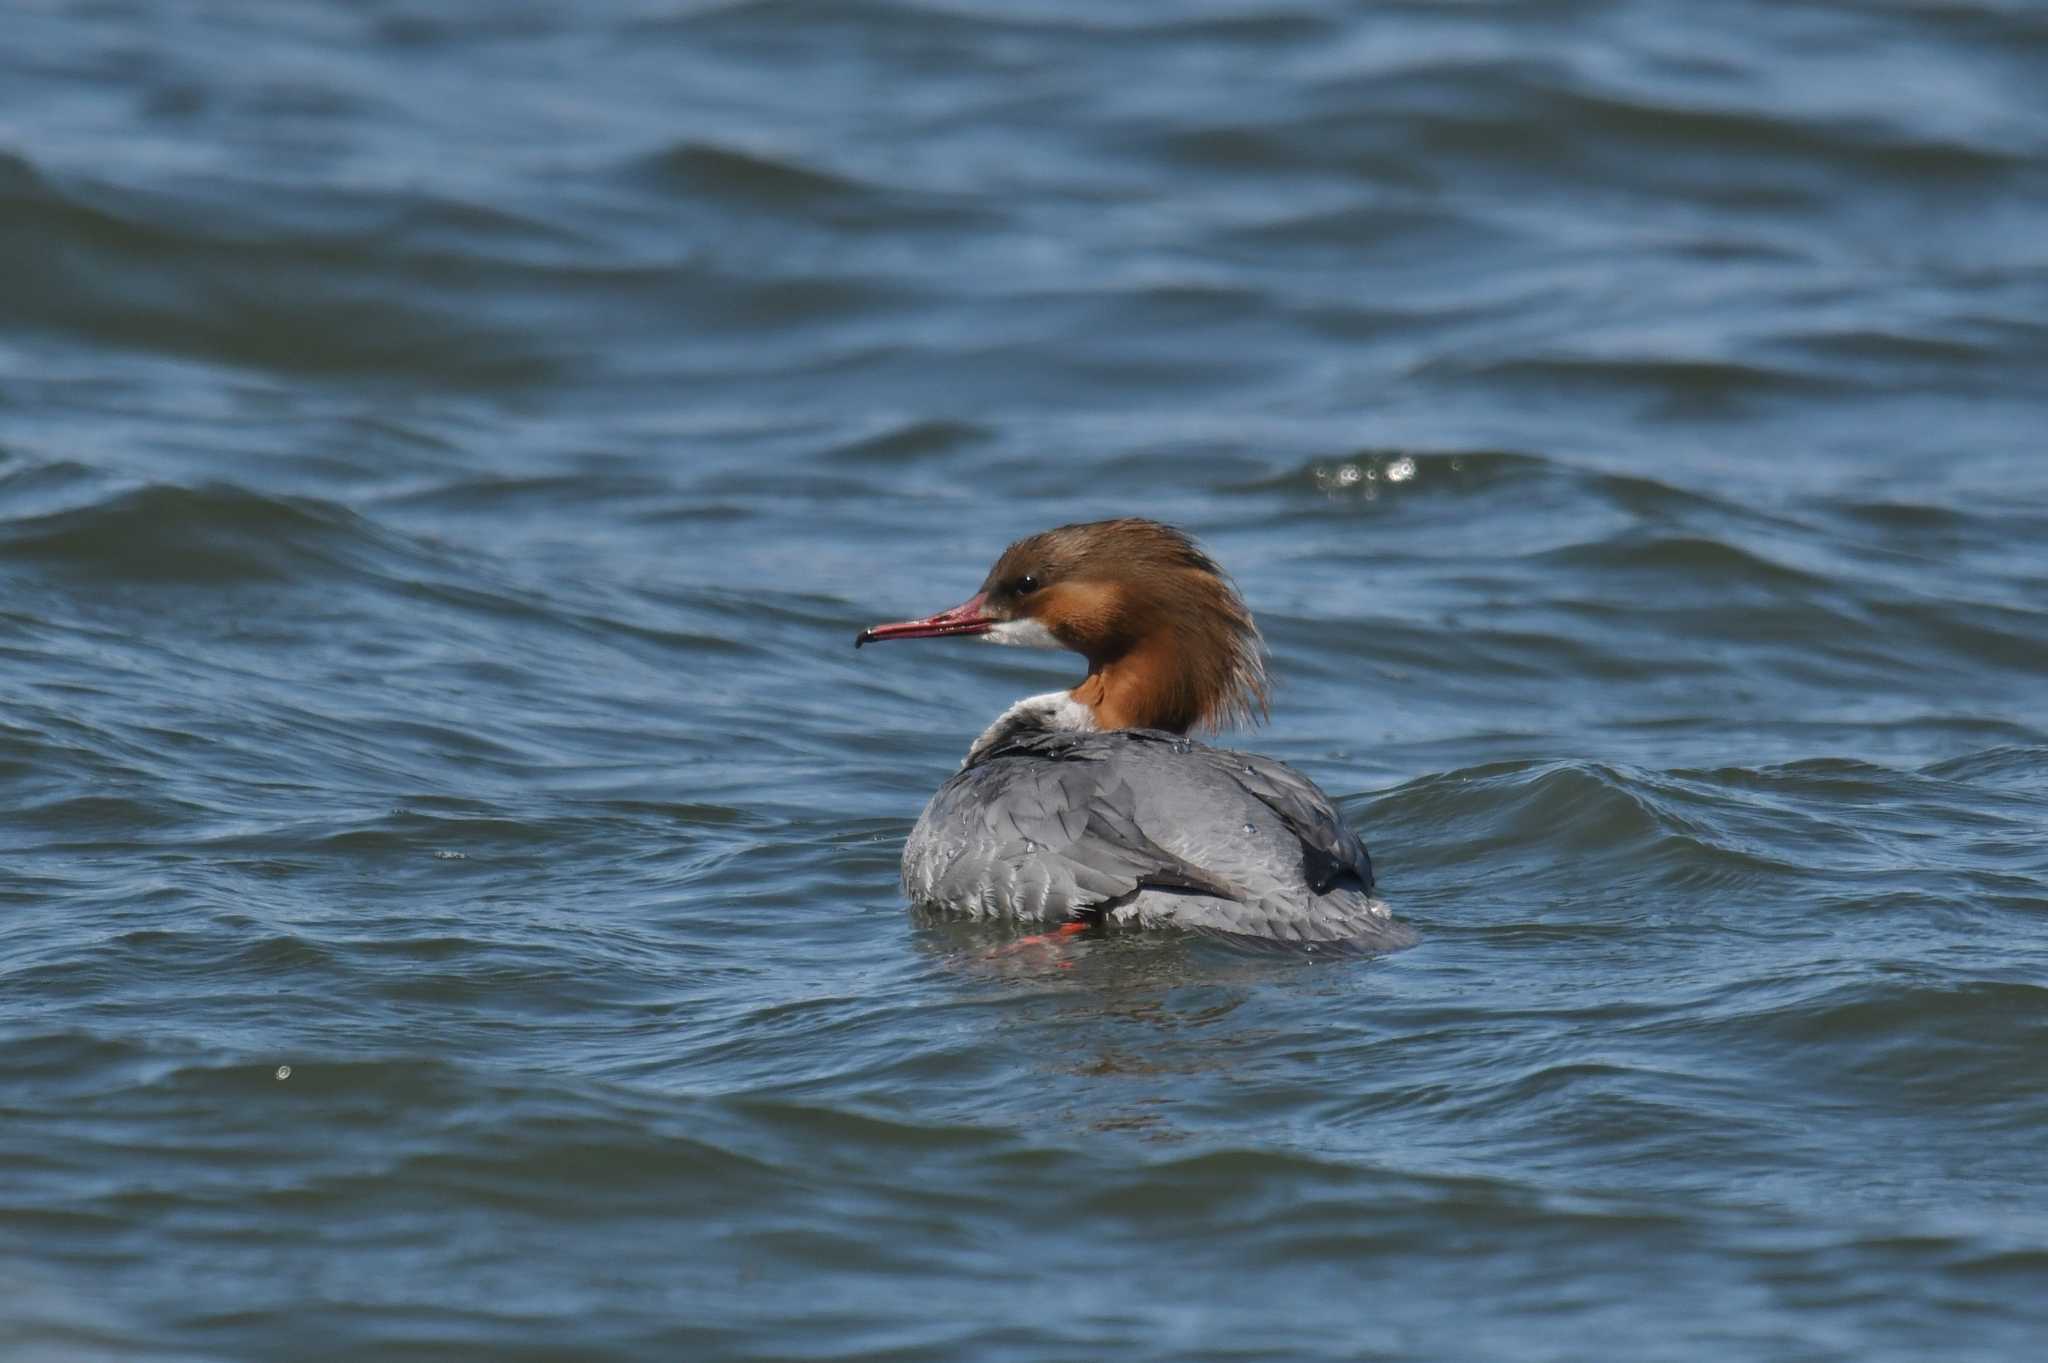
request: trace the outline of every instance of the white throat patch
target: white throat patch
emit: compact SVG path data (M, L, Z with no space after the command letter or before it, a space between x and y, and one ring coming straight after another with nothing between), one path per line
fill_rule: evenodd
M1046 648L1066 648L1042 623L1032 618L1026 617L997 623L980 637L989 642L1004 645Z

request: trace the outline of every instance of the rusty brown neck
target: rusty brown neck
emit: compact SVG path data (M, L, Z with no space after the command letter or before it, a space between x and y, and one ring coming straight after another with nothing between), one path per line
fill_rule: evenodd
M1070 693L1074 700L1090 708L1099 729L1148 728L1184 733L1205 719L1214 700L1191 674L1172 637L1156 632L1111 658L1091 658L1089 675Z

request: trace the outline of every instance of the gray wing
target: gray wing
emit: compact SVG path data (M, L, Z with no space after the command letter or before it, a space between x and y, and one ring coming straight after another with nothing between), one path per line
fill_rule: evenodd
M934 795L905 847L902 872L906 892L917 902L982 914L1061 919L1127 898L1144 888L1232 897L1236 887L1161 846L1139 826L1128 774L1095 745L1048 742L1017 745L957 773Z
M1144 891L1109 910L1113 920L1151 926L1170 925L1247 937L1308 942L1343 942L1375 950L1402 945L1412 938L1392 921L1386 905L1372 895L1372 866L1361 841L1346 828L1329 799L1304 775L1271 758L1181 742L1134 747L1124 761L1146 775L1131 782L1140 792L1136 821L1163 847L1235 887L1229 897Z
M1268 757L1221 750L1215 756L1240 764L1237 783L1274 813L1302 845L1304 882L1318 896L1353 881L1349 888L1370 892L1375 884L1370 858L1363 842L1345 825L1324 793L1296 770Z

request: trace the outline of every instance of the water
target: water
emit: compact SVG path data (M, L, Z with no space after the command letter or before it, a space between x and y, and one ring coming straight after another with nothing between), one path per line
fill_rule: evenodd
M2048 14L2029 0L1703 5L1667 0L1501 5L727 3L223 5L30 0L0 56L0 1352L17 1359L1647 1359L2022 1358L2048 1330L2048 447ZM1363 831L1415 949L1362 962L1135 936L991 959L1005 933L907 912L895 858L920 805L1000 706L1076 674L1067 659L946 642L852 652L857 627L959 601L1012 536L1119 512L1186 524L1236 573L1272 644L1276 719L1244 742L1308 770Z

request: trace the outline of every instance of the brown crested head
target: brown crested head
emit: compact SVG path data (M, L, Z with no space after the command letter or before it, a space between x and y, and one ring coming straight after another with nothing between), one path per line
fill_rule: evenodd
M982 611L1017 635L1042 627L1050 639L1010 638L1005 641L1056 643L1086 657L1090 675L1072 694L1093 709L1102 728L1147 727L1177 732L1259 721L1268 709L1261 639L1248 609L1221 568L1187 534L1173 527L1140 517L1065 525L1015 542L1000 556L982 586Z

